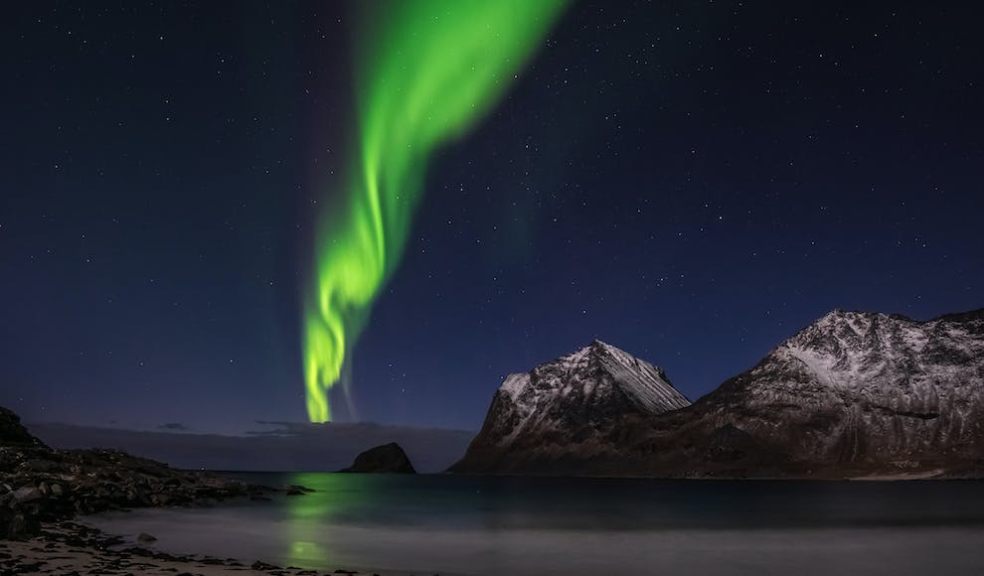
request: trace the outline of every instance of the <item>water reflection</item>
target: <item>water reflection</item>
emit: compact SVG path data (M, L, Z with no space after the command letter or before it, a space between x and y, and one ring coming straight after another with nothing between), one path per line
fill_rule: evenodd
M288 547L285 556L293 566L327 566L339 562L339 553L332 549L332 533L334 524L354 517L357 509L370 503L373 492L369 487L361 484L358 476L344 474L318 473L294 473L287 478L289 484L302 486L316 490L303 496L288 496L286 502L286 540Z
M673 482L634 480L505 478L438 476L383 476L315 473L283 475L257 475L248 480L267 485L301 484L318 490L305 496L279 497L268 503L243 503L207 509L146 510L106 517L98 527L119 534L153 533L161 549L174 553L194 552L330 571L340 568L362 572L534 576L595 576L599 574L696 574L731 576L796 574L800 576L913 574L980 575L980 543L984 541L984 482L934 482L879 484L795 482Z

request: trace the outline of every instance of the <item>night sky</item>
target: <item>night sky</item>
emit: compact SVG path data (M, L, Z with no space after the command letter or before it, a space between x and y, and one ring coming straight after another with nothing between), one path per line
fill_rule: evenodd
M475 131L434 157L402 264L382 292L350 363L359 420L477 430L500 379L600 338L663 367L678 388L693 400L753 364L783 339L832 308L895 312L921 319L984 306L984 37L975 3L751 2L579 2L573 2L506 97ZM0 172L0 402L27 419L150 429L173 422L201 431L237 432L257 421L306 421L301 360L301 311L317 209L337 195L353 136L352 49L356 8L344 3L28 3L6 6L0 38L3 76Z

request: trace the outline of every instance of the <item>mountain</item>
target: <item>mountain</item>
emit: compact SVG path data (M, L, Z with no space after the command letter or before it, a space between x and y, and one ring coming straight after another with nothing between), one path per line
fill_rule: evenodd
M729 380L690 408L657 421L645 441L660 448L659 455L646 465L646 472L660 475L763 476L815 476L819 477L977 475L984 470L984 309L920 322L902 316L837 310L827 314L775 348L752 369Z
M690 402L673 387L662 370L600 340L573 353L541 365L526 373L508 375L495 395L482 429L470 445L463 459L452 467L452 471L474 473L577 473L587 468L603 468L619 459L617 453L628 423L644 423L663 413L688 406Z
M531 374L509 376L496 394L483 429L453 471L469 472L692 477L959 477L984 475L984 309L925 321L877 313L832 311L779 345L751 369L724 382L719 388L689 406L655 368L601 343L535 369ZM626 373L647 376L606 387L615 392L598 396L593 391L621 380L608 371L606 357L631 359L619 364Z

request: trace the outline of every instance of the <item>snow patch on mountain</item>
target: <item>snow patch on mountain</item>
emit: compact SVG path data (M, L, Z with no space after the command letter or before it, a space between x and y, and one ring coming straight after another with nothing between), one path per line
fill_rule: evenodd
M484 424L463 459L452 469L461 472L610 475L647 475L677 477L792 477L837 478L865 476L910 477L928 474L955 477L984 477L984 310L942 316L925 322L896 315L834 310L781 343L751 369L733 377L692 405L672 386L661 369L600 341L524 373L509 375L497 391Z
M643 408L654 415L688 406L690 402L670 384L662 370L647 362L634 357L620 349L597 340L604 353L598 356L599 361L614 379Z
M690 405L690 401L673 387L662 370L616 347L600 341L595 341L588 346L537 367L527 373L511 374L505 378L493 403L485 428L492 432L491 441L498 445L509 445L516 437L539 433L557 433L579 425L596 426L611 423L612 418L617 418L621 410L630 409L653 416ZM579 414L580 422L571 418Z
M976 395L981 394L981 371L984 364L984 340L981 336L982 321L955 322L947 316L923 323L895 315L838 311L828 314L779 346L771 355L774 362L798 367L819 382L843 394L863 396L905 404L938 404L942 397ZM765 364L760 370L774 367Z

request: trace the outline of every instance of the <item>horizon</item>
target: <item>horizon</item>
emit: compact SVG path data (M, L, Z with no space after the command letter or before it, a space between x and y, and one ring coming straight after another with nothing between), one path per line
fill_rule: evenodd
M340 426L378 426L382 427L476 433L481 429L485 414L483 418L472 427L429 426L425 424L414 424L406 422L387 422L367 420L337 421L318 423L304 420L284 421L255 420L244 423L237 428L216 429L194 428L182 422L163 422L156 424L141 425L136 421L122 421L115 419L104 421L65 421L49 419L25 419L25 424L72 426L83 428L122 430L136 432L151 432L161 434L239 436L248 437L252 435L272 434L277 431L258 431L249 429L251 425L270 426L284 426L284 432L294 427L335 425ZM765 349L758 358L746 366L736 370L699 396L694 397L687 394L675 379L658 360L639 356L617 344L596 337L587 344L539 361L525 369L511 372L504 375L488 395L488 403L509 375L524 374L536 367L553 361L583 349L593 342L601 342L618 348L641 360L648 362L664 372L669 382L691 402L696 402L718 389L720 385L752 368L763 358L782 343L826 316L839 312L885 315L891 317L899 317L918 323L928 322L951 316L976 312L984 309L979 307L958 311L937 312L918 317L896 312L850 309L835 307L818 316Z
M52 449L63 450L110 449L168 464L176 469L254 472L334 472L350 465L358 454L375 446L395 441L405 449L422 474L442 472L462 457L475 431L379 425L368 423L289 424L282 429L238 434L226 434L192 430L184 431L145 429L24 421L23 426Z

